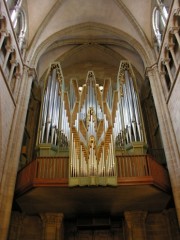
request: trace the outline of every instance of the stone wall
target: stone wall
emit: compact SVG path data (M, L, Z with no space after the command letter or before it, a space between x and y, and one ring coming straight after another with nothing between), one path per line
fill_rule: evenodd
M9 136L11 128L13 117L15 106L14 102L9 91L4 79L4 78L1 71L0 74L0 130L0 160L1 158L0 165L0 179L2 179L2 177L4 165L6 154L8 148L8 144Z
M176 140L178 144L179 151L180 153L180 144L179 146L180 140L180 123L179 125L180 117L180 92L179 94L180 86L180 82L178 79L175 83L173 90L169 99L168 106L169 111L170 115L174 130L176 136ZM180 79L180 76L177 78Z

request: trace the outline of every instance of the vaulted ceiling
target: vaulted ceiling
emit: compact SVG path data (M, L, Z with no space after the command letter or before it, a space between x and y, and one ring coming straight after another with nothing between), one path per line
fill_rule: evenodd
M151 24L152 3L155 1L147 0L68 0L27 0L22 2L24 8L28 13L28 48L26 60L29 65L37 68L37 75L41 78L51 62L58 61L61 63L66 83L73 77L77 78L80 84L84 81L88 70L93 70L97 79L102 82L106 77L116 81L120 60L125 59L130 60L139 79L143 80L145 68L155 62Z

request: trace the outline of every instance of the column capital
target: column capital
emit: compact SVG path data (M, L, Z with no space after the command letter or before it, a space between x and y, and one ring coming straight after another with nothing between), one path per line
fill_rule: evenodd
M159 72L159 73L161 77L165 76L166 72L163 70Z
M14 52L14 48L10 45L6 45L6 47L5 47L7 51L7 52L12 53L10 52Z
M158 64L156 63L155 62L152 66L148 67L146 67L145 74L146 76L153 75L154 75L154 70L158 70Z
M62 222L64 217L63 213L41 213L40 216L43 223L43 225L53 225L57 226L57 227L61 225Z
M13 224L18 226L24 223L23 222L23 221L25 217L25 215L18 212L13 212L12 216L13 222Z
M125 223L126 223L125 225L127 237L127 240L145 240L146 238L146 230L145 223L147 215L147 212L145 211L126 211L125 213L124 211Z
M166 50L171 50L169 51L173 50L175 44L171 42L171 43L166 44L165 47L168 49Z
M128 227L129 226L136 224L136 225L139 224L137 225L142 224L144 224L147 216L147 212L145 211L128 211L124 213L125 219L127 223Z
M36 71L35 69L28 66L29 65L24 64L23 66L23 70L27 73L28 77L33 79L37 76Z
M175 9L173 13L173 15L178 16L180 15L180 7L176 9Z
M1 36L2 35L5 37L9 35L9 32L5 29L0 29Z
M170 27L169 29L169 33L172 34L178 33L178 32L180 28L179 26L173 26L175 27Z
M13 60L10 60L11 65L13 66L17 66L18 64L17 60L15 59L11 59Z
M169 210L164 210L163 213L169 220L172 225L177 225L178 220L177 217L175 209L167 209Z
M169 65L170 60L167 56L167 58L162 59L162 63L167 66L168 65Z

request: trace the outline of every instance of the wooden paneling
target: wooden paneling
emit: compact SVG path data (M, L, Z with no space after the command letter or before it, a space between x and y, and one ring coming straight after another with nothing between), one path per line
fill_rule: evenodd
M59 157L40 157L35 160L31 162L25 167L20 171L18 173L16 185L16 195L21 194L25 191L28 190L33 187L38 186L68 186L68 158L66 157L61 158Z
M26 190L26 188L32 187L31 186L36 175L36 170L37 160L35 160L33 161L27 165L20 171L18 173L16 185L16 192L20 192Z
M120 156L117 156L117 170L118 184L120 185L125 184L123 185L127 185L134 184L132 185L141 184L153 184L163 190L168 191L170 190L170 182L167 170L161 165L154 160L150 155L124 155Z
M147 157L144 155L133 155L135 156L127 155L126 156L122 155L124 156L119 156L117 157L118 173L118 177L136 177L149 176L149 170Z

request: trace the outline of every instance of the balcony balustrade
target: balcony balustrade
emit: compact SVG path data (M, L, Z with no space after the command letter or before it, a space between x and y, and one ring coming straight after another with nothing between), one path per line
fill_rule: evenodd
M158 188L166 192L170 191L170 184L167 170L163 166L158 163L149 155L123 155L119 156L116 156L117 172L117 187L124 185L153 185ZM16 189L16 194L21 195L27 191L33 188L38 187L48 187L52 186L61 187L68 187L69 171L69 157L38 157L18 172L17 178Z

